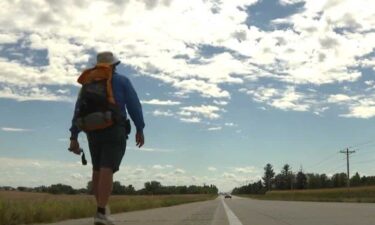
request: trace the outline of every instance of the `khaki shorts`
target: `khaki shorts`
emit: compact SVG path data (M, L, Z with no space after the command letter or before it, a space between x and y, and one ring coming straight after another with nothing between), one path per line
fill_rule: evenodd
M102 168L111 168L114 173L119 170L120 165L126 149L126 144L127 136L126 129L124 126L117 124L105 129L87 132L87 136L91 157L93 168L94 171L98 171Z

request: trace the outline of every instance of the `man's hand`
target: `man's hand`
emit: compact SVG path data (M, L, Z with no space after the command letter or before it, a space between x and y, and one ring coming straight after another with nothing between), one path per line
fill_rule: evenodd
M70 144L69 150L78 155L80 155L80 146L78 140L72 140L71 139Z
M140 147L139 148L143 146L144 144L144 136L143 132L139 132L137 131L135 139L136 139L136 146Z

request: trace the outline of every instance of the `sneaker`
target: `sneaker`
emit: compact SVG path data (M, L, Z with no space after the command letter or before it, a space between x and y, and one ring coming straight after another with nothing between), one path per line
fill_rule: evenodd
M107 217L111 215L110 208L108 205L105 207L105 214Z
M105 215L100 213L96 213L95 217L94 218L94 225L114 225L114 223L109 217Z

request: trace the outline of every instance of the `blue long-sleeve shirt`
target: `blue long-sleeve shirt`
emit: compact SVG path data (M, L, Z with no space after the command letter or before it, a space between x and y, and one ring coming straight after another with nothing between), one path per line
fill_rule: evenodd
M114 72L112 79L112 85L113 93L116 104L120 106L122 116L127 117L127 112L128 112L135 125L137 132L143 132L145 125L142 111L142 107L137 94L134 88L129 79L125 76ZM72 139L73 138L77 138L78 134L79 134L80 130L75 124L75 119L78 113L79 98L78 97L75 107L74 115L72 121L72 125L70 129Z

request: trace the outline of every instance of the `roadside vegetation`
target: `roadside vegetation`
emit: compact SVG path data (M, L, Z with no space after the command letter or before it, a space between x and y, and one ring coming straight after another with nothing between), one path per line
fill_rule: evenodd
M14 225L36 223L54 222L63 220L87 217L91 217L95 211L96 207L93 197L88 195L57 195L42 193L36 193L13 191L0 191L0 225ZM118 195L112 196L109 203L112 213L124 212L176 205L193 202L210 200L216 198L218 195L173 195L127 196Z
M88 194L90 191L90 182L87 189L82 189L76 190L67 185L59 184L46 187L31 188L21 187L16 188L6 187L2 187L3 191L0 191L0 225L16 225L25 224L54 222L69 219L88 217L92 217L96 209L96 205L93 196ZM217 188L212 185L197 186L193 185L189 186L162 186L159 182L153 181L145 183L145 187L136 191L128 186L124 186L117 182L114 185L113 191L115 195L111 196L110 203L112 213L124 212L154 208L171 206L181 204L214 199L217 197ZM126 195L122 194L127 191L131 191Z
M281 171L277 174L275 173L271 164L267 164L264 168L264 173L262 180L235 188L233 189L232 194L250 197L258 199L281 200L306 201L353 202L375 202L375 176L361 176L357 172L349 179L351 188L347 188L348 181L346 173L337 173L330 176L325 174L311 173L304 173L301 168L297 173L292 171L291 167L287 164L284 165Z
M163 186L160 182L156 181L152 181L144 183L144 188L137 190L131 185L123 185L118 181L114 181L112 195L157 195L180 194L217 194L219 189L214 185L205 185L201 186L195 185L185 186L187 185L179 186ZM6 191L19 190L17 191L28 192L46 193L57 194L92 194L92 183L90 180L87 184L86 188L75 189L69 185L61 184L55 184L48 186L29 187L25 187L21 186L16 188L8 186L0 186L0 190Z
M369 186L367 187L363 187L341 188L319 189L307 190L295 190L273 191L267 192L262 195L257 194L247 195L240 195L238 196L247 197L263 200L272 200L295 201L305 201L328 202L352 202L371 203L375 203L375 186Z

